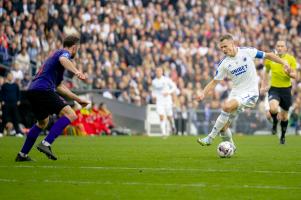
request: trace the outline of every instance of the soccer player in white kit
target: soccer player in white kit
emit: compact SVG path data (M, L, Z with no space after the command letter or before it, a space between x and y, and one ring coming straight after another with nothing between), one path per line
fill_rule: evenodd
M160 119L160 125L161 131L163 136L168 136L170 132L171 128L173 128L173 110L172 94L175 93L177 88L174 82L169 78L163 75L163 70L161 67L157 67L159 68L156 68L156 77L152 82L152 94L154 98L155 96L156 102L156 109L159 115ZM168 123L167 124L166 117L168 121Z
M254 61L255 57L261 59L265 58L281 64L288 68L289 66L286 61L283 60L273 53L266 53L250 47L236 47L233 37L228 33L220 38L219 45L220 48L226 56L219 62L214 79L208 83L204 89L197 98L200 101L204 99L208 94L208 93L214 89L218 82L227 77L231 79L233 83L232 90L226 102L223 104L221 113L218 117L212 130L207 137L197 140L202 145L210 145L216 136L220 133L223 139L223 140L231 142L235 148L232 138L232 134L229 126L237 114L242 111L247 107L251 108L255 107L259 94L258 78Z

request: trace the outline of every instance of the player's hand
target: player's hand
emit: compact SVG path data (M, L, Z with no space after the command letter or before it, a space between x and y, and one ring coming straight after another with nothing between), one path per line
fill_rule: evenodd
M202 101L203 100L205 96L203 92L201 92L196 98L197 101Z
M90 102L87 100L83 99L79 99L77 102L83 107L86 107Z
M284 70L287 75L291 75L290 74L292 70L288 64L286 65L284 65Z
M82 80L86 80L87 78L87 77L84 73L80 72L79 72L74 75L76 75L78 79Z

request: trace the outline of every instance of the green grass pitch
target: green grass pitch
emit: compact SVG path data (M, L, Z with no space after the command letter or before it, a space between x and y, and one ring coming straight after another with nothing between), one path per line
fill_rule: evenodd
M217 158L216 147L220 140L219 137L211 147L201 147L196 141L196 137L171 137L166 139L141 136L132 136L130 137L60 137L52 147L58 157L57 161L49 160L34 148L29 155L37 161L28 163L15 163L14 159L23 142L23 138L5 137L0 139L0 199L10 199L14 200L21 199L49 199L53 200L66 199L137 199L141 200L148 199L215 199L254 199L258 200L269 199L301 200L301 137L295 136L287 136L287 145L279 145L277 136L236 136L237 153L230 159Z

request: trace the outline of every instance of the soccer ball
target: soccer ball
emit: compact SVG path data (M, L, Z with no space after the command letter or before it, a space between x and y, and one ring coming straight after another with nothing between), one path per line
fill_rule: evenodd
M234 147L232 143L228 141L224 141L222 142L218 145L217 150L218 155L222 158L230 158L234 153Z

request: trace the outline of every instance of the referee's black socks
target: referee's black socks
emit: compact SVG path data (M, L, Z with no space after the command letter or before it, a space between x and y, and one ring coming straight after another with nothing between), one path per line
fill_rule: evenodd
M286 133L288 124L288 120L284 121L281 121L280 125L281 123L281 138L284 138Z
M271 116L273 120L273 130L276 132L278 122L277 115L279 113L274 113L274 114L270 112Z

